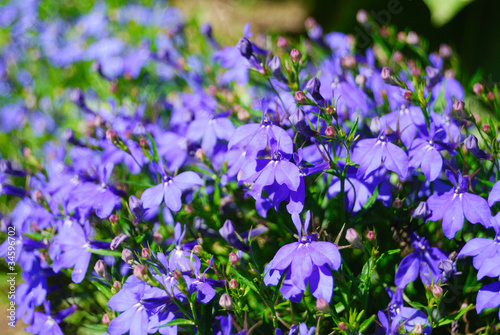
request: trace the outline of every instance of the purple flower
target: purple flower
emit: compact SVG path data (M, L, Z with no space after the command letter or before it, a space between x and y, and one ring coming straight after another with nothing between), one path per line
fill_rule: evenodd
M479 238L474 238L468 241L461 250L458 255L458 258L464 256L473 256L473 265L478 271L477 277L480 281L484 276L495 277L500 276L500 268L498 265L500 261L500 223L499 225L500 214L498 214L491 219L491 226L495 229L496 235L495 239Z
M391 296L391 300L387 309L383 311L378 311L378 317L381 325L384 330L386 335L405 334L410 333L415 330L415 327L419 324L422 328L422 334L430 335L431 331L430 323L424 313L416 309L403 306L402 289L397 288L395 294L388 288L386 288L387 292Z
M491 215L489 206L485 199L475 194L467 193L469 182L469 176L462 176L459 170L457 181L451 171L447 170L446 174L448 178L455 186L448 192L441 194L434 194L429 197L427 202L432 214L427 220L436 221L443 218L442 224L444 235L450 239L454 238L456 233L463 227L464 217L473 224L480 223L487 228L490 226L490 221Z
M212 115L198 118L190 123L187 132L186 137L194 141L198 141L202 138L202 147L209 157L211 156L218 139L229 141L234 131L234 127L231 121L226 117L228 113L222 113L224 114Z
M357 142L353 149L351 158L354 163L359 164L359 168L356 176L361 179L366 179L383 164L387 169L396 172L402 179L406 178L408 170L408 158L404 150L390 142L395 138L394 134L385 135L385 127L381 127L381 132L378 138L372 139L364 139Z
M197 292L196 298L198 302L205 304L209 302L213 299L216 294L214 287L223 287L227 284L225 280L214 280L210 278L206 278L206 272L210 269L213 264L213 255L211 259L209 266L205 270L200 276L199 268L195 268L194 271L195 278L194 279L187 276L183 276L189 288L191 294Z
M197 244L195 240L194 243L190 243L182 244L182 240L186 233L186 228L182 230L181 224L177 222L174 228L174 232L175 248L170 252L169 257L169 270L173 272L173 271L178 270L185 273L193 271L199 273L201 265L201 263L198 257L192 253L192 247Z
M31 325L25 328L26 331L33 334L48 335L64 335L58 324L62 322L67 316L73 313L76 309L76 305L73 305L67 308L62 310L54 315L51 315L50 302L46 301L44 304L45 309L45 313L35 312L33 321Z
M447 259L447 255L437 248L429 246L428 242L424 238L420 238L415 233L412 237L412 243L414 250L414 252L406 256L401 262L397 270L395 277L395 283L398 288L404 289L409 282L413 282L420 275L422 282L426 285L433 283L444 282L444 280L441 276L441 271L438 266L440 260Z
M299 235L299 242L290 243L280 248L273 259L266 267L266 273L264 279L265 285L277 285L284 272L286 272L285 285L282 286L281 291L284 296L289 296L290 293L296 295L303 292L308 285L313 295L317 298L321 297L329 302L331 299L334 285L333 281L332 270L339 270L341 263L341 257L337 246L333 243L321 241L315 241L313 237L307 233L310 220L310 211L307 211L304 223L304 235L302 235L302 224L298 214L293 214L292 219Z
M158 165L154 164L154 168L161 176L161 183L144 191L141 197L145 209L155 210L164 200L166 206L173 211L178 211L182 208L182 203L181 199L183 191L197 185L203 185L203 180L195 173L191 171L183 172L174 177L169 176L166 172L161 161Z
M230 313L229 312L227 317L223 316L217 316L216 319L217 320L219 325L215 324L214 325L214 330L213 334L216 335L246 335L248 331L244 330L243 330L237 333L232 333L232 317Z
M290 329L288 335L312 335L314 334L316 329L314 326L308 329L307 325L304 323L299 324L301 325L293 325ZM275 335L283 335L283 333L280 329L276 329L275 331Z
M479 315L485 308L497 308L500 304L500 282L495 282L484 286L479 290L476 301L476 310ZM500 309L499 311L499 319L500 317Z

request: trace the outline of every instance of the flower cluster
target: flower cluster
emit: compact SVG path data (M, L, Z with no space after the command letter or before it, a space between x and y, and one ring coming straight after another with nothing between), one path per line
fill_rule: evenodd
M429 334L434 331L496 332L492 310L500 306L500 246L500 165L499 126L492 121L500 116L498 88L461 82L457 58L448 45L430 53L426 42L413 31L398 31L393 27L380 26L363 11L358 12L359 23L373 38L373 45L362 51L354 36L335 32L326 34L312 17L304 22L309 37L298 40L275 35L253 35L247 24L240 40L229 47L214 37L210 25L185 19L181 11L159 0L151 7L135 4L97 3L93 8L67 7L30 0L12 0L0 9L0 178L0 218L3 241L0 252L11 272L19 268L18 287L10 302L17 307L11 325L25 323L27 332L35 334L89 333L127 334L305 334L322 333L363 334Z

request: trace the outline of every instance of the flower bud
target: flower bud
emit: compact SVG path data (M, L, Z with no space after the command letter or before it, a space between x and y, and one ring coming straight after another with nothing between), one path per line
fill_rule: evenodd
M110 319L108 314L106 312L102 317L101 322L105 325L109 325L110 323Z
M406 92L405 90L404 97L406 100L410 100L412 96L412 92L407 90Z
M307 101L306 97L302 91L296 91L294 95L294 97L297 103L306 103Z
M242 56L243 56L248 59L252 56L253 50L253 48L251 42L246 38L241 38L238 43L238 48Z
M432 287L432 293L434 297L438 299L442 297L443 295L443 290L441 286L434 284Z
M321 83L317 77L313 77L308 81L306 85L306 89L311 95L318 104L322 104L325 102L324 99L320 93L320 91Z
M338 326L340 327L338 328L342 331L345 331L347 328L346 324L344 322L340 322Z
M106 265L104 261L102 260L98 260L95 264L94 269L97 273L99 275L104 278L106 277Z
M362 87L363 86L365 85L366 81L366 76L362 74L358 74L355 79L356 84Z
M419 43L419 38L416 32L412 31L410 31L407 36L406 38L406 42L409 44L415 45Z
M363 246L361 242L360 237L357 231L353 228L348 228L350 229L347 229L345 238L354 248L358 249L362 249L364 247Z
M219 301L219 305L224 309L228 310L232 310L233 308L233 302L229 294L225 293L223 293Z
M158 232L154 232L153 235L153 241L157 244L158 244L162 243L163 239L163 238L162 234Z
M119 281L115 281L113 284L113 288L117 290L118 292L121 288L121 283Z
M293 62L297 62L299 61L301 57L301 53L296 49L292 49L290 53L290 57Z
M134 195L129 196L129 206L131 211L135 218L134 223L141 221L144 216L145 212L142 200L141 200Z
M484 88L484 87L481 83L478 83L474 84L473 88L473 92L477 95L481 94L483 92Z
M195 157L199 160L203 162L206 157L206 153L205 152L202 148L198 148L195 153Z
M336 108L334 107L328 106L327 108L326 106L325 113L328 115L334 115L335 117L336 113Z
M375 240L375 232L370 230L367 234L366 236L368 240L373 241Z
M122 250L122 257L121 257L123 261L124 261L129 265L133 263L134 259L133 252L126 248Z
M240 260L236 253L232 252L229 255L229 262L234 265L235 265L239 264Z
M366 23L368 19L368 15L366 11L363 9L359 9L356 15L356 19L358 23L362 24Z
M325 136L328 137L332 138L335 137L335 130L333 126L327 126L325 130Z
M118 222L118 218L117 215L113 214L111 215L110 215L108 219L112 224L116 224Z
M274 56L268 63L269 68L274 76L274 77L280 81L285 82L287 81L282 72L281 67L281 62L279 57L278 56Z
M115 250L122 242L130 236L122 233L118 235L111 241L110 248L111 250Z
M198 244L194 246L192 250L194 254L195 253L197 255L199 255L201 253L202 249L201 245L198 245Z
M308 30L314 27L317 23L317 21L312 17L307 17L304 23L306 29Z
M495 99L495 95L494 92L491 91L487 93L489 94L487 95L489 100L493 100Z
M439 49L439 53L442 58L447 58L451 56L452 54L452 50L450 46L446 44L441 44Z
M229 283L229 287L230 289L234 289L238 288L239 284L237 281L238 280L232 279L231 279Z
M141 264L134 266L134 268L133 273L135 277L141 280L146 281L148 272L147 267Z
M395 51L392 57L392 58L394 62L398 63L402 62L404 57L402 53L399 51Z
M277 40L277 47L282 48L286 47L288 44L287 40L283 36L279 36Z
M174 270L173 274L171 275L178 281L180 281L182 278L182 273L178 270Z
M402 31L401 31L397 33L397 37L398 41L403 42L407 41L406 40L406 33Z
M33 199L38 203L40 203L43 199L43 193L39 190L38 189L33 192Z
M147 142L145 138L141 137L139 140L139 145L142 147L146 147L148 146Z
M414 328L412 332L414 334L422 334L423 330L422 324L418 323L417 323Z
M413 218L418 219L424 219L424 220L431 216L432 213L429 207L428 206L427 202L420 202L419 204L412 214Z
M144 258L149 259L151 257L150 250L147 248L142 248L141 252L141 256Z
M393 207L397 209L401 208L403 204L401 199L400 198L396 198L393 203Z
M386 67L383 67L381 71L381 78L385 81L390 81L391 77L391 72L390 68Z
M475 156L479 158L488 159L491 157L482 150L479 147L477 138L473 135L471 133L464 142L465 145L468 151Z
M317 310L321 311L326 313L330 311L330 307L328 303L324 298L320 297L316 300L316 306Z
M112 129L108 129L106 132L106 138L113 143L117 141L118 137L117 133Z
M453 109L458 112L462 112L464 110L464 106L465 106L464 102L460 100L458 100L453 103Z
M487 133L488 131L489 133L490 128L491 128L489 124L485 124L482 126L482 130Z

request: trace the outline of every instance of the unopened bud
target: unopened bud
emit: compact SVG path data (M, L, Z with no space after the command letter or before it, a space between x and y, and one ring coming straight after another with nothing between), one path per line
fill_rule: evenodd
M128 264L132 264L134 259L134 258L133 254L131 250L125 248L125 249L122 250L122 257L121 257L123 261L124 261Z
M147 248L143 248L141 251L141 256L144 258L149 259L151 257L150 250Z
M395 51L392 57L393 61L397 63L401 63L399 62L403 61L404 56L403 55L400 51Z
M362 243L361 242L360 237L356 230L353 228L348 228L346 232L346 239L354 248L358 249L362 249L363 247Z
M139 145L142 147L147 147L148 145L146 139L141 137L139 140Z
M201 245L198 245L198 244L194 246L192 250L193 252L194 253L198 255L201 253L202 249Z
M297 103L306 103L307 101L305 94L301 91L296 91L294 95L294 97Z
M443 295L443 290L441 286L434 284L432 287L432 293L434 297L438 299L442 297Z
M346 324L344 322L340 322L338 326L340 327L338 328L342 331L345 331L347 328Z
M98 260L95 264L94 269L97 273L99 275L104 278L105 278L106 274L106 265L104 261L102 260Z
M134 266L134 268L133 273L135 277L141 280L146 281L148 272L147 267L141 264Z
M317 310L322 311L320 312L325 312L325 313L330 311L330 308L328 303L324 298L320 297L316 300L316 306Z
M401 31L397 33L397 37L398 41L403 42L407 41L406 40L406 33L402 31Z
M453 109L458 112L462 112L464 109L465 104L464 103L462 100L458 100L453 103Z
M118 219L117 215L113 214L108 217L110 218L108 218L111 223L116 224L118 221Z
M102 317L101 322L105 325L109 325L110 323L110 318L108 314L106 312Z
M290 57L293 62L297 62L299 61L301 57L301 53L296 49L292 49L290 53Z
M494 92L491 91L487 93L489 94L487 95L489 100L493 100L495 99L495 95Z
M195 153L195 157L201 161L203 161L206 156L205 152L202 148L198 148Z
M118 292L121 288L121 283L119 281L115 281L113 284L113 288L117 290Z
M442 58L447 58L451 56L452 54L452 50L450 46L446 44L441 44L439 49L439 53Z
M307 17L304 23L306 29L308 30L314 27L317 23L317 21L312 17Z
M153 240L156 244L160 244L163 240L163 238L162 234L158 232L154 232L153 235Z
M432 215L432 213L429 207L428 206L427 202L420 202L416 209L415 210L412 215L414 219L426 219Z
M355 79L356 84L360 86L364 86L366 82L366 76L362 74L358 74Z
M240 260L236 253L232 252L229 255L229 262L234 265L237 265L240 261Z
M335 135L335 130L333 126L327 126L325 130L325 136L328 137L333 138Z
M406 100L410 100L412 96L412 92L407 90L406 92L405 90L404 97Z
M49 256L47 252L46 251L42 251L41 253L40 251L40 257L42 261L47 262L49 258Z
M179 270L175 270L172 275L173 275L174 278L178 281L182 278L182 274Z
M341 63L344 66L348 68L351 68L355 66L356 65L356 61L355 57L351 55L347 55L346 57L342 58Z
M234 289L238 288L239 284L237 281L238 280L232 279L231 279L229 283L229 287L230 289Z
M381 71L381 78L385 81L389 81L391 78L391 72L390 68L386 67L383 67Z
M227 310L232 310L233 308L233 303L231 298L228 293L223 293L219 301L219 305L223 308Z
M194 209L192 205L188 204L187 204L185 205L184 206L184 211L189 214L190 214L194 213Z
M370 230L367 234L366 236L368 240L373 241L375 240L375 232Z
M401 199L400 198L396 198L393 203L393 207L397 209L401 208L403 204Z
M366 11L363 9L359 9L356 15L356 19L358 23L362 24L366 23L368 19L368 15Z
M243 56L248 59L252 56L253 50L253 48L251 42L246 38L241 38L238 43L238 47L241 54Z
M106 132L106 137L109 141L113 142L113 143L117 141L118 137L116 132L112 129L108 129Z
M412 31L410 31L407 36L406 38L406 42L409 44L415 45L419 43L419 38L416 32Z
M281 36L279 36L277 42L277 47L282 48L286 47L288 43L286 39L287 38L285 38Z
M489 133L490 128L491 128L489 124L485 124L482 126L482 130L487 133L488 131Z
M325 110L325 113L328 115L334 115L335 117L336 113L336 109L337 108L328 106Z
M417 323L414 328L412 332L414 334L422 334L423 330L423 328L422 324L418 323Z
M43 199L43 193L39 190L35 190L33 193L33 198L36 202L40 203Z
M477 95L481 94L483 91L484 90L484 86L480 83L477 83L473 85L473 92Z

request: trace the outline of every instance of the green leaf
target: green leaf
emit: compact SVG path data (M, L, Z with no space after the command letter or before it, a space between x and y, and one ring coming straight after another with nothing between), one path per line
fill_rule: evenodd
M154 186L155 185L145 183L141 183L132 181L124 180L118 180L118 182L119 182L131 185L147 188Z
M98 249L93 249L91 248L87 250L94 254L108 256L108 255L111 256L121 257L122 252L114 250Z
M436 325L437 327L449 324L459 319L473 307L473 304L469 304L466 308L462 309L456 313L452 315L446 316L441 319L437 321Z
M395 254L400 252L400 249L393 249L386 252L390 255Z
M147 132L147 136L148 136L152 144L153 154L153 158L157 163L159 160L159 158L157 150L157 146L152 136L149 132Z
M187 325L191 326L196 324L191 320L183 319L174 319L166 324L159 327L181 326L183 325Z
M256 286L254 285L255 284L243 276L233 269L233 273L237 276L239 280L249 287L255 292L260 295L260 293Z
M359 333L364 333L366 329L370 326L374 319L375 319L376 315L374 314L369 318L364 321L359 327Z
M97 281L91 281L91 282L99 291L105 295L108 300L113 296L113 295L108 287L104 285Z

